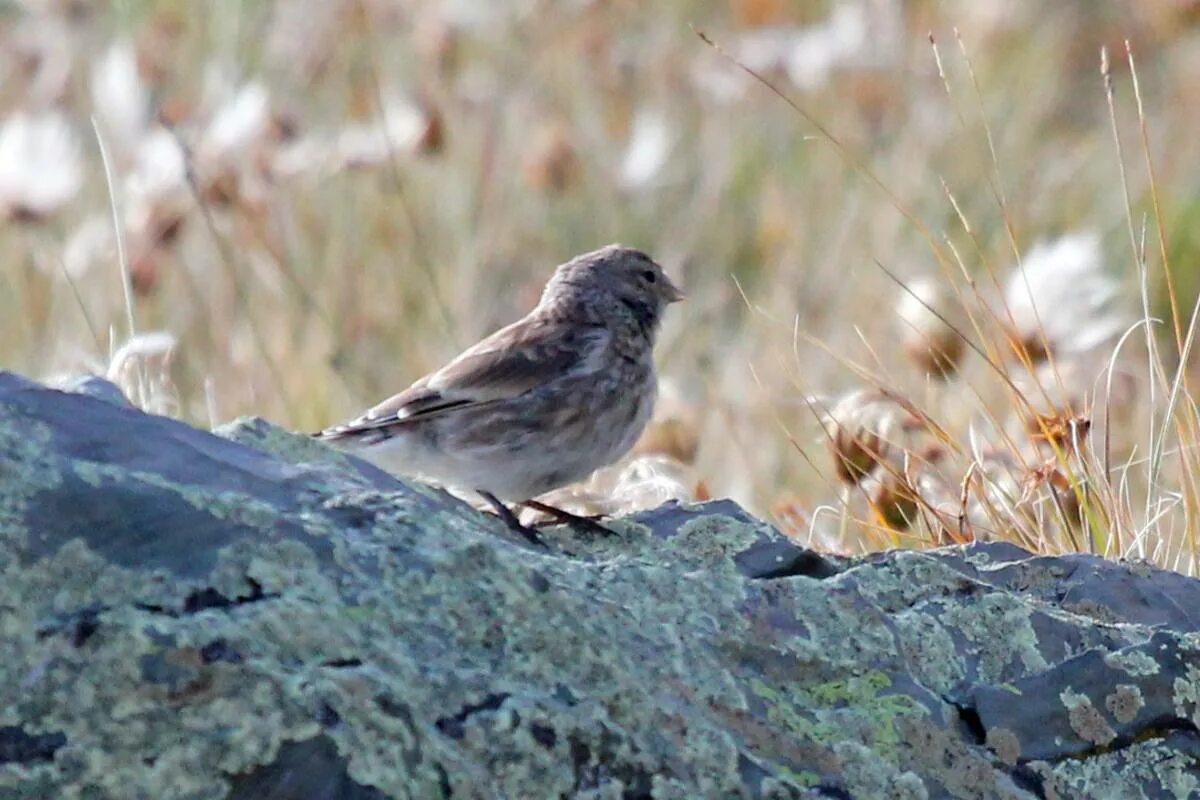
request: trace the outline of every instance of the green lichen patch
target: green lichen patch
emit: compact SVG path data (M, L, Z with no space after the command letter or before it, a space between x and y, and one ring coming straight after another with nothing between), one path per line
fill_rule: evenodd
M1043 777L1046 797L1069 798L1073 800L1089 800L1093 798L1127 798L1134 800L1163 797L1185 800L1196 797L1200 787L1200 773L1194 756L1162 739L1156 738L1132 743L1126 747L1106 753L1099 753L1085 759L1067 759L1052 765L1044 762L1033 762L1029 767Z
M1159 674L1161 670L1160 664L1151 656L1142 649L1128 648L1111 652L1104 655L1104 663L1108 666L1122 671L1132 677L1147 677Z
M767 719L792 737L825 748L831 748L849 736L858 740L893 770L903 761L901 750L902 742L898 722L901 718L927 715L927 710L910 696L892 692L892 678L877 669L839 679L807 685L773 687L760 680L751 680L750 691L765 707Z
M904 613L897 616L896 623L901 651L910 667L914 678L935 693L941 695L949 694L963 679L967 669L967 661L959 654L953 634L937 618L924 614Z
M1044 671L1049 664L1040 649L1038 638L1030 619L1032 610L1029 604L1015 597L1000 593L991 593L982 597L976 602L948 607L941 615L945 623L953 628L971 644L978 659L977 669L981 680L991 683L1002 683L1027 673Z
M396 480L262 422L239 423L224 440L122 407L93 403L86 459L74 457L48 419L82 420L60 404L93 401L50 392L23 400L20 442L0 412L0 470L28 469L28 484L5 495L4 514L21 529L0 542L0 742L13 757L0 765L0 796L191 799L266 796L285 780L327 776L326 790L361 797L806 797L988 798L1185 796L1197 787L1185 731L1137 730L1141 717L1193 717L1200 704L1193 641L1130 622L1117 630L1061 609L1053 600L1054 568L1043 558L1023 569L1012 546L998 547L991 574L980 567L989 546L924 553L817 563L729 503L664 508L610 523L616 535L597 537L563 526L544 531L547 548L534 548L494 519L431 487Z
M0 405L0 542L10 548L14 548L27 533L26 511L30 500L40 492L55 488L61 483L62 475L51 451L51 434L46 426L11 415ZM7 550L0 553L0 565L3 560Z
M927 800L929 793L921 778L912 772L891 769L886 761L881 762L874 749L851 741L841 741L834 744L833 749L839 760L839 770L851 796L874 797L888 797L897 800Z
M291 464L328 464L350 472L354 470L350 457L339 450L310 436L291 432L257 417L241 417L214 429L213 433L228 440L243 444Z
M919 606L924 602L935 602L947 596L968 594L974 590L974 583L961 573L928 554L910 551L893 551L884 567L871 565L870 580L862 583L861 592L881 609L889 611L901 611Z
M695 516L679 528L676 534L669 539L669 547L694 559L713 562L725 561L756 542L762 535L763 527L761 523L749 524L731 517L715 515Z
M1200 726L1200 666L1193 664L1187 664L1184 675L1177 677L1173 680L1173 687L1172 699L1176 716L1180 718L1191 720L1194 725Z

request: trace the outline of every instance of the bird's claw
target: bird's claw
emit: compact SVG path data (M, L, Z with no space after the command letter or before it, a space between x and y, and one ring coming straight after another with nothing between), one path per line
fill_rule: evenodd
M550 519L533 527L538 527L550 524L563 524L575 529L608 536L615 536L619 534L604 525L599 524L598 520L603 518L603 515L578 515L536 500L528 500L521 504L547 515Z
M515 514L505 504L492 494L482 491L477 492L492 508L496 514L504 523L509 530L519 535L532 545L541 548L548 547L534 528L522 524Z

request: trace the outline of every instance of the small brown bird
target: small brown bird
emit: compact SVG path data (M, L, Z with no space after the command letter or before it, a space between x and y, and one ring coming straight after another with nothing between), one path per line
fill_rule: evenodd
M573 517L534 500L548 491L583 479L599 468L615 462L632 448L651 416L658 386L652 351L664 308L684 297L657 263L640 251L614 244L559 265L536 307L522 319L490 335L444 366L346 424L330 428L316 435L395 473L415 476L479 493L514 530L537 542L536 535L520 524L503 501L525 504L567 518Z

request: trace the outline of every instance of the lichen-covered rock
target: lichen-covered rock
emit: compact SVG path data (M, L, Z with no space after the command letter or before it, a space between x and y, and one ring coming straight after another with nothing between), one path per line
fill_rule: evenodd
M510 535L498 521L439 491L399 480L315 442L256 420L236 423L214 435L98 397L51 390L9 374L0 378L0 798L695 798L1183 798L1200 793L1200 583L1173 574L1084 556L1040 559L1006 543L838 560L798 548L728 502L665 508L611 523L612 537L551 528L544 551Z

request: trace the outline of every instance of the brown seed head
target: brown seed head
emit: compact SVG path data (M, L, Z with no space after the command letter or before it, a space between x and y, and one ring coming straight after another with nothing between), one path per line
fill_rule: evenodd
M1078 528L1082 523L1082 506L1080 502L1081 495L1086 495L1086 483L1079 485L1059 468L1056 459L1030 470L1025 476L1021 501L1028 505L1047 500L1057 507L1066 523L1073 528Z
M549 193L558 193L566 190L577 184L581 171L578 154L566 126L559 122L543 128L534 139L523 161L523 170L526 181L535 189Z
M838 477L849 484L856 484L890 458L899 446L903 432L921 427L919 421L899 403L882 393L860 391L849 394L837 402L823 420L829 439L829 445Z
M1046 443L1070 451L1075 449L1077 444L1082 445L1085 441L1091 426L1090 418L1083 415L1067 415L1054 413L1052 414L1036 414L1027 420L1027 431L1034 443Z
M905 475L888 473L872 489L869 496L870 507L874 517L879 524L893 531L905 531L915 525L918 520L920 502L918 492Z
M936 442L925 443L918 451L903 450L901 458L895 459L878 472L866 490L874 519L893 531L904 531L914 527L919 520L926 519L938 543L960 538L944 534L938 521L943 517L949 518L956 513L957 502L951 481L947 477L947 468L952 466L950 454L945 446Z
M896 312L901 325L901 342L907 357L926 374L949 379L957 370L967 349L962 334L967 328L968 321L960 300L945 285L930 278L921 278L911 282L902 290L896 305Z

